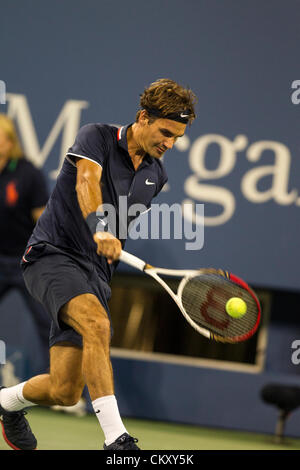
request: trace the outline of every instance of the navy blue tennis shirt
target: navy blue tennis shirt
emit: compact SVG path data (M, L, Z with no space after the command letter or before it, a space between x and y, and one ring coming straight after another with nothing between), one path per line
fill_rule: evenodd
M67 252L71 252L88 258L109 283L117 262L109 265L105 257L97 255L96 246L89 228L84 219L77 199L76 186L77 168L73 158L84 158L94 162L102 167L102 173L100 185L104 204L112 204L116 211L118 230L120 218L124 219L124 214L119 213L119 196L126 196L128 209L134 204L142 204L149 208L152 200L161 190L167 180L165 169L159 160L147 154L136 171L128 152L127 137L127 131L131 124L120 128L104 124L89 124L82 127L78 133L74 144L68 151L54 189L51 195L45 210L39 220L28 242L27 247L42 242L47 242ZM126 214L127 227L133 219ZM126 240L121 240L123 247Z

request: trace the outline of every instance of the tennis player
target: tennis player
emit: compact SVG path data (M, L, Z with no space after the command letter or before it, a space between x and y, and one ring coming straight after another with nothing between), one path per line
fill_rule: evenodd
M124 215L119 213L119 196L127 196L128 207L139 202L149 207L153 198L159 193L167 180L166 172L160 160L167 150L172 148L177 138L183 135L186 128L195 118L195 96L191 91L168 79L159 79L146 88L140 98L140 107L134 123L120 128L102 124L88 124L80 129L74 144L68 151L54 190L44 212L30 238L22 260L22 267L26 286L33 297L42 303L53 319L50 335L50 373L34 377L27 381L10 388L2 388L0 392L0 410L5 441L15 449L36 449L37 442L24 416L24 408L39 404L45 406L59 405L72 406L80 399L83 387L87 384L93 407L105 437L104 450L139 450L136 439L130 436L121 419L114 391L113 374L110 356L111 327L108 303L111 293L109 284L125 240L121 240L111 232L105 213L101 213L104 204L110 204L116 209L118 230ZM131 221L126 213L127 224Z

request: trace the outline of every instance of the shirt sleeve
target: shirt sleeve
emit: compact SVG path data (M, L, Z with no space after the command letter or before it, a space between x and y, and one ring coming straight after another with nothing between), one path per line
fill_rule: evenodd
M87 124L80 129L76 137L74 144L69 149L66 155L68 159L74 162L74 157L82 158L90 160L94 162L102 167L107 153L106 148L105 139L100 125L92 124Z
M45 176L42 171L32 165L31 177L30 182L30 208L33 209L42 207L46 205L48 201L49 196L48 187Z

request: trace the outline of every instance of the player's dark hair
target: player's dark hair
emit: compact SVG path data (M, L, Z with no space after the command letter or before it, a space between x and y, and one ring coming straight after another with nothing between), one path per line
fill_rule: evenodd
M136 123L138 120L142 109L155 109L159 111L161 115L161 118L174 113L180 113L187 110L189 115L188 122L190 125L196 117L195 110L195 106L197 99L194 93L188 88L183 87L171 79L159 79L151 84L148 88L145 89L142 95L140 95L140 105L141 109L136 113ZM150 115L150 122L153 122L157 117Z

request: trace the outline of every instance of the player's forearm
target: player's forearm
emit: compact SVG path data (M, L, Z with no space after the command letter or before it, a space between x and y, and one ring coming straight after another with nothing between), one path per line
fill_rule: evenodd
M76 189L78 201L84 218L86 218L90 213L95 212L101 207L103 201L102 194L100 186L99 181L95 176L91 175L87 178L83 177L77 182Z
M76 190L79 203L82 213L88 224L93 234L93 238L97 246L97 253L100 255L104 255L108 260L109 264L118 259L122 249L120 241L112 234L98 229L98 220L95 221L94 213L102 206L102 193L100 188L99 179L93 176L88 178L82 177L77 181ZM87 217L91 214L91 220Z

